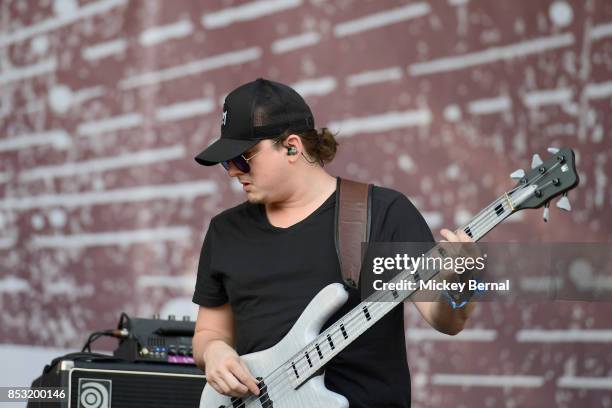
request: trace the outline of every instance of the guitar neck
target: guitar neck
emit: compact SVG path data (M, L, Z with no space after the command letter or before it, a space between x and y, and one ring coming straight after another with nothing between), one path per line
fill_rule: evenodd
M321 369L328 362L379 320L416 291L416 290L386 290L376 291L323 332L312 342L301 350L285 363L283 368L296 388ZM512 205L513 199L506 193L481 211L461 229L476 242L515 211ZM420 268L415 272L406 269L396 275L390 282L412 281L416 282L429 280L439 273L439 270L429 270ZM438 244L427 252L426 257L436 253L440 255L444 254L443 250Z

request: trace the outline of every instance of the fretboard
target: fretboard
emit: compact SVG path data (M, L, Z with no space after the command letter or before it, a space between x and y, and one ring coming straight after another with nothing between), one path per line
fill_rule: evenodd
M328 362L379 320L416 291L416 289L403 291L389 290L375 292L324 331L312 342L302 349L281 367L295 388L315 374ZM515 197L504 194L480 212L461 229L475 241L479 240L491 230L514 212L513 204ZM408 269L397 274L390 282L415 281L418 288L419 282L427 282L441 271L421 268L413 272ZM424 255L427 257L437 255L445 256L444 250L437 244Z

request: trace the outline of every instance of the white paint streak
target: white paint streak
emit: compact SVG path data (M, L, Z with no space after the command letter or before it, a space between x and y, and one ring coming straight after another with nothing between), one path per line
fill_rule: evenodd
M612 81L608 81L601 83L592 83L587 85L585 89L585 94L588 99L604 99L612 96Z
M32 238L31 245L36 248L77 248L107 246L124 246L139 243L162 241L179 241L188 239L191 234L191 229L186 226L177 226L173 227L121 231L114 231L99 233L89 233L66 235L37 235Z
M0 75L0 84L5 84L18 81L36 76L47 74L55 71L57 67L57 58L52 57L31 65L14 67L3 71Z
M18 150L34 146L51 145L57 149L65 149L71 144L70 135L65 130L61 129L47 131L29 134L19 136L0 140L0 151Z
M543 37L525 41L505 46L493 47L485 50L458 56L446 57L426 62L413 64L409 66L410 75L417 76L441 72L446 72L503 60L508 60L527 55L541 53L545 51L569 46L574 44L574 37L572 33L567 33L547 37Z
M329 76L321 78L305 80L297 82L290 86L303 97L310 95L323 95L331 93L335 89L337 85L335 78Z
M431 379L432 385L471 387L490 387L513 388L537 388L542 386L545 379L541 376L504 375L494 375L492 374L478 375L463 374L434 374Z
M82 48L82 57L86 60L90 61L105 58L109 56L122 53L126 50L127 46L127 41L124 39L116 39L116 40L100 43L88 47Z
M503 95L498 97L483 99L473 101L468 104L468 110L470 114L476 115L480 115L496 113L507 111L512 108L512 100L507 96Z
M25 40L29 38L64 26L72 23L78 20L87 18L99 14L105 13L116 7L127 5L127 0L103 0L87 4L80 8L73 13L69 13L63 14L57 17L48 19L34 25L16 29L13 33L8 33L4 32L0 34L0 48Z
M127 89L154 84L204 72L229 66L242 64L251 61L259 59L262 53L260 48L256 47L249 48L218 55L212 57L194 61L158 71L141 74L126 78L119 82L120 89Z
M201 22L204 27L208 29L213 29L227 26L237 22L254 20L263 16L273 14L282 11L300 6L303 2L300 0L262 0L248 3L235 7L223 9L218 11L205 14L201 17Z
M19 178L24 182L40 179L71 176L105 171L138 166L180 159L184 157L186 153L184 145L175 145L170 147L138 151L138 152L71 163L54 166L46 166L36 167L30 170L21 171Z
M334 34L338 37L342 37L359 33L365 31L382 27L403 21L420 17L428 14L431 10L430 6L425 1L401 7L383 11L369 15L353 20L337 24L334 28Z
M612 390L612 377L584 377L564 376L557 379L557 386L563 388L576 388L581 390L585 390L602 389Z
M578 330L578 329L562 330L525 329L523 330L519 330L516 334L516 340L519 342L533 342L556 343L575 343L579 342L596 343L608 343L612 342L612 330Z
M217 192L218 188L216 183L212 181L199 181L165 185L152 185L102 191L91 191L69 194L52 194L23 197L9 197L0 200L0 208L12 210L25 210L37 208L54 207L71 208L103 204L136 202L160 199L165 200L190 199L203 195L208 195Z
M111 132L124 129L140 126L143 122L143 116L138 113L131 113L123 115L117 116L104 119L87 122L79 124L77 128L77 134L84 136L92 136L107 132Z
M185 289L193 290L195 284L195 280L193 276L171 276L149 275L139 276L136 283L139 288L162 288Z
M156 111L156 117L158 121L173 121L210 113L215 109L215 102L209 98L207 99L202 99L187 101L161 107Z
M89 297L94 295L95 291L94 284L90 283L87 283L83 285L77 285L71 281L62 280L48 283L44 286L44 295L50 297L68 297L72 300L76 297Z
M139 39L140 44L144 46L149 46L158 44L170 40L189 36L193 31L193 26L190 20L182 20L171 24L149 28L150 29L145 30L140 34Z
M561 288L563 284L563 278L557 277L542 276L540 277L525 277L520 279L519 283L521 290L532 292L549 292ZM525 212L514 213L509 219L524 213Z
M464 341L487 342L494 341L497 337L497 330L477 329L465 329L455 336L446 335L433 329L417 328L411 328L406 331L406 336L408 340L416 342L427 341L442 341L451 342Z
M524 104L530 108L535 108L541 106L567 103L572 101L573 95L573 90L569 88L557 88L559 89L533 91L524 95Z
M401 67L393 67L389 68L362 72L348 76L346 80L346 85L349 87L356 87L401 79L403 74Z
M21 292L28 292L32 290L29 283L26 280L12 276L8 276L0 280L0 293L4 293L13 294Z
M395 111L382 114L358 118L352 118L330 123L328 126L335 132L340 132L337 137L341 138L350 136L361 133L367 133L382 132L395 129L408 127L429 125L432 119L431 111L427 109L408 111L399 112Z
M598 25L592 28L590 32L590 36L592 40L597 40L608 37L612 36L612 22L611 22L603 24L599 25Z
M313 45L319 42L321 38L320 34L316 32L308 32L300 35L279 39L273 42L271 46L272 53L279 54L291 51Z
M105 88L102 86L96 86L94 87L84 88L74 92L73 97L72 103L77 105L88 100L102 96L105 92Z

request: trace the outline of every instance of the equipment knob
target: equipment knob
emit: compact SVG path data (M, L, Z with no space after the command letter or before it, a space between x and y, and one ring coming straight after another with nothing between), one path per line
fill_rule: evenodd
M158 313L154 313L156 314L153 314L152 318L156 320L159 320L160 318L160 314Z
M190 316L186 315L184 315L182 319L183 321L188 322L190 321Z
M176 316L172 314L170 315L168 315L168 320L172 320L172 321L176 320Z

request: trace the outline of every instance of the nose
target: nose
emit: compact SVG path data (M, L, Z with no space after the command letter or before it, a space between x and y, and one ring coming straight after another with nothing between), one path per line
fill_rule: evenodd
M237 168L233 161L229 161L229 167L227 171L230 177L235 177L244 174L242 171Z

